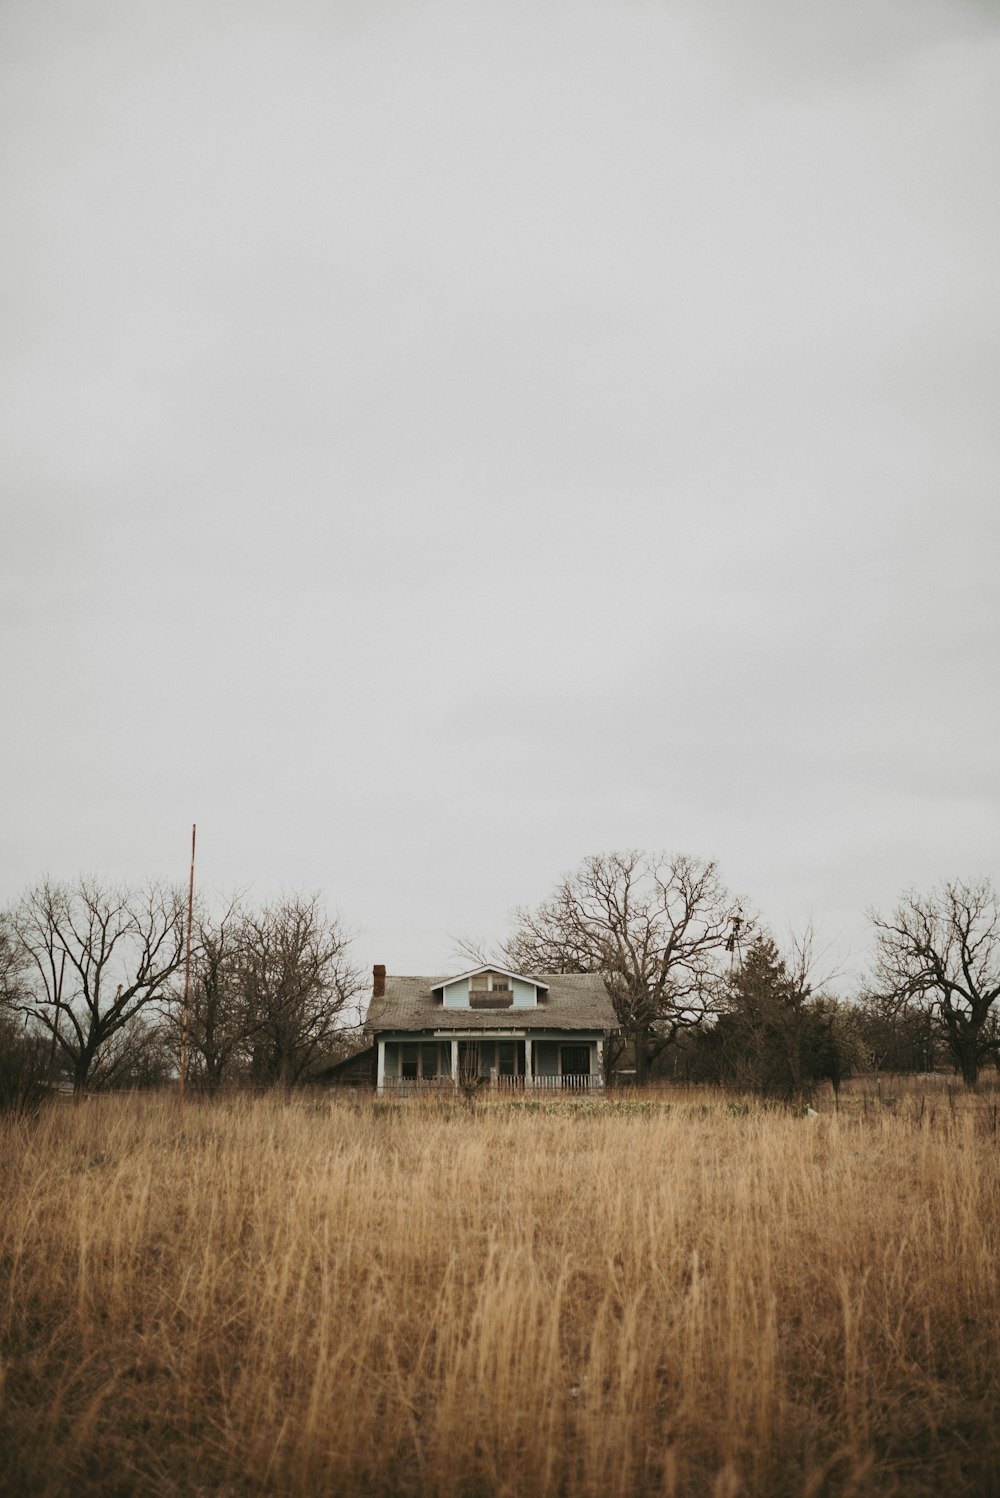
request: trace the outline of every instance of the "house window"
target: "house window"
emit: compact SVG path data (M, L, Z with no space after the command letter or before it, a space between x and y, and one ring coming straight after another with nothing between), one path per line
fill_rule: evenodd
M499 992L509 992L511 987L510 980L505 976L498 975L491 972L485 972L472 975L470 981L470 991L479 993L488 991Z
M422 1076L426 1079L436 1078L438 1074L438 1044L423 1044L422 1049Z
M586 1045L565 1045L560 1048L561 1070L563 1077L589 1075L590 1071L590 1047Z
M419 1050L417 1044L402 1044L401 1049L401 1070L400 1074L403 1079L417 1079L419 1072Z
M513 1041L501 1041L498 1045L498 1072L500 1076L514 1076L516 1072L516 1047Z

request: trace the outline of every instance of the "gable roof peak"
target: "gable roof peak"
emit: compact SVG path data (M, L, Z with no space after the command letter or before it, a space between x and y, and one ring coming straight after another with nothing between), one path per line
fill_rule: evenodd
M487 962L465 972L444 978L434 985L434 992L454 983L466 980L484 973L491 973L521 981L533 985L536 989L547 990L548 984L539 978L507 969L495 963Z

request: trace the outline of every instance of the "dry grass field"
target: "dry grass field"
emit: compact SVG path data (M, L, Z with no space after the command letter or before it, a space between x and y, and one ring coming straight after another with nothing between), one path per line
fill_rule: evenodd
M0 1491L11 1494L284 1494L599 1495L986 1494L1000 1491L1000 1179L996 1114L991 1105L864 1107L810 1120L686 1094L672 1103L380 1104L364 1099L189 1102L180 1115L176 1099L99 1099L0 1124Z

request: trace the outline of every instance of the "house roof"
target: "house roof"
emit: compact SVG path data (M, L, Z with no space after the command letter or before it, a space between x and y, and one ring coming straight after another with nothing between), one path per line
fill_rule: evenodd
M542 989L547 988L547 983L541 977L517 973L494 964L486 963L462 973L435 981L434 986L436 991L453 983L467 979L482 973L493 973L501 976L519 980Z
M371 1073L374 1067L375 1055L374 1045L370 1044L365 1047L354 1051L342 1059L323 1068L315 1074L313 1079L319 1081L327 1081Z
M367 1034L388 1031L454 1030L458 1031L530 1029L537 1030L613 1030L619 1025L601 974L573 975L536 975L531 981L546 985L535 1006L510 1007L499 1010L481 1010L445 1007L439 995L443 984L453 980L438 977L386 975L384 994L371 1000L364 1028Z

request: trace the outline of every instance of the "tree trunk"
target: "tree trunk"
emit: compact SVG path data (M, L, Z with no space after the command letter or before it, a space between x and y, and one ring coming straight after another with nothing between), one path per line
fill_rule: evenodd
M636 1082L638 1086L644 1085L648 1078L648 1058L643 1031L636 1031L634 1038L634 1046L636 1069Z
M979 1035L982 1025L976 1023L973 1015L968 1017L946 1013L944 1017L947 1029L949 1047L953 1059L961 1072L964 1084L971 1089L977 1088L980 1057Z
M797 1023L796 1028L791 1040L788 1055L788 1062L792 1085L792 1099L796 1104L801 1106L803 1097L801 1053L801 1038Z
M977 1088L979 1064L978 1047L975 1042L967 1040L960 1045L958 1057L964 1082L966 1086L973 1090Z

